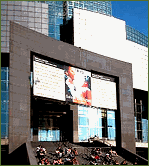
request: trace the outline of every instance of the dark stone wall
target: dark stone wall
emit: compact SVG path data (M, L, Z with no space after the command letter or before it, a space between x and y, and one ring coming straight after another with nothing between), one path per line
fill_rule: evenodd
M119 88L118 97L118 108L116 112L117 128L117 146L125 148L135 152L135 136L134 129L135 131L134 120L133 91L132 72L132 65L128 63L117 60L93 53L86 50L83 50L72 45L51 38L22 26L15 23L11 22L10 29L10 105L9 112L10 110L9 119L9 152L11 152L30 138L30 105L31 107L30 98L30 81L29 83L30 69L30 52L32 51L70 64L71 65L87 70L91 70L117 77L118 79L118 90Z

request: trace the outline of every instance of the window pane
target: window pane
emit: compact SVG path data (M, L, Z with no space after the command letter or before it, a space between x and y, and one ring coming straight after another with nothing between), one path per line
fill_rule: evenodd
M35 22L41 22L41 18L35 18Z
M7 101L8 99L8 92L1 92L1 101Z
M34 27L34 23L29 23L29 25L28 23L29 27Z
M28 11L33 12L34 12L34 7L30 7L29 6Z
M6 47L6 42L3 42L2 40L1 45L2 47Z
M1 124L1 138L5 138L6 134L6 124Z
M8 16L8 20L14 20L14 16Z
M1 26L1 30L6 30L6 26Z
M6 81L1 81L1 91L6 91Z
M15 5L22 5L22 2L20 1L15 1Z
M36 13L41 12L41 8L35 8L35 12L38 12Z
M15 6L15 10L21 10L23 8L20 6Z
M34 22L34 18L29 18L29 22Z
M1 14L4 15L6 15L6 10L1 10Z
M6 11L7 7L7 6L2 4L1 7L1 9L5 9Z
M43 8L42 11L42 13L47 13L48 15L48 10Z
M23 6L22 9L23 11L27 11L27 7Z
M8 123L8 114L2 113L1 114L1 123Z
M48 19L42 19L42 23L47 23L48 25Z
M34 17L34 13L33 12L29 12L29 17Z
M14 6L8 6L8 10L11 10L11 12L14 8Z
M6 20L6 16L1 16L1 20Z

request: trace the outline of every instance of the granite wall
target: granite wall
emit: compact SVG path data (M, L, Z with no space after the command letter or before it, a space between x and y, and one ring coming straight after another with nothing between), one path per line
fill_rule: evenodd
M116 124L117 128L116 132L116 143L117 147L123 147L135 153L135 136L133 96L132 68L132 64L124 62L93 53L86 50L81 49L69 44L56 40L34 31L13 22L11 22L10 25L10 87L9 122L9 154L13 151L18 147L27 141L30 141L30 115L31 103L30 78L30 64L32 63L30 59L31 51L41 54L48 57L69 63L71 65L87 70L91 70L117 77L118 81L117 87L119 91L118 92L118 108L116 112ZM77 130L75 125L74 128L74 134L77 135ZM74 118L75 120L77 115L75 111ZM75 121L76 125L78 123L76 119ZM73 139L76 141L76 138Z

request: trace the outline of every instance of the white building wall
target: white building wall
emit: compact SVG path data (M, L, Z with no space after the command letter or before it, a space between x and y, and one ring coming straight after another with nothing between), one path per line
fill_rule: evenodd
M133 79L133 88L139 89L143 90L148 91L148 68L143 64L148 64L148 48L145 47L137 44L133 42L126 40L126 36L125 21L116 18L101 14L75 8L74 11L74 45L93 52L109 57L123 61L127 62L132 63Z

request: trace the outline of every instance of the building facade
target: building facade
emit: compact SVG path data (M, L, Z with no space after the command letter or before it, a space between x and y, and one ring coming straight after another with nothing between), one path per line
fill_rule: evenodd
M34 2L30 1L31 2L23 1L1 1L1 52L4 53L9 53L9 47L10 25L10 21L14 21L20 24L38 32L46 35L58 40L60 40L60 25L63 25L64 18L68 19L72 18L73 12L73 7L77 8L86 9L90 11L92 11L102 13L109 15L111 15L111 5L110 1L104 1L106 2L98 1L94 2L82 1L70 1L66 2L60 1L41 1L43 2L38 1ZM1 108L2 114L2 127L2 138L8 138L8 115L9 97L8 92L9 86L8 88L9 82L9 67L8 65L4 65L1 69L1 76L2 74L1 84L2 88L1 89L1 96L5 98L1 99L2 110Z
M73 35L73 39L72 44L82 49L88 50L108 57L117 59L122 61L127 62L132 64L133 79L134 97L134 103L135 108L134 112L135 117L134 122L136 125L136 142L147 142L147 137L146 126L148 126L147 110L148 104L147 105L148 91L148 47L141 45L126 39L127 30L125 28L126 24L125 21L116 18L101 14L85 10L77 9L75 7L74 11L73 20L68 22L66 26L62 29L66 29L67 33L69 28L74 26L74 30L69 34L64 36L64 41L67 41ZM92 18L100 21L96 23ZM124 91L123 93L126 94L130 92ZM110 69L110 62L109 64L109 71ZM148 132L148 127L147 130Z
M121 83L125 84L125 88L119 89L122 96L128 97L123 104L120 98L117 102L117 109L114 109L109 106L98 106L95 104L92 108L81 105L74 106L74 112L68 113L73 106L64 107L67 111L68 115L72 117L76 124L71 126L73 132L70 135L71 138L66 138L67 133L64 129L66 124L62 127L62 134L56 118L65 117L61 113L55 116L51 115L50 119L46 117L48 113L42 114L42 111L36 108L31 109L30 116L24 114L27 121L31 118L31 127L27 126L27 130L29 139L36 141L57 141L64 140L65 138L75 142L88 141L88 138L97 135L100 139L105 138L112 140L120 139L120 141L116 145L128 148L129 146L129 141L125 140L125 136L130 134L132 137L132 143L135 134L136 141L148 142L148 124L147 107L148 79L148 52L147 43L148 39L142 36L136 31L140 37L136 37L135 40L129 41L130 38L128 34L136 33L129 29L124 21L111 17L112 10L110 1L98 1L94 2L82 1L49 1L37 2L1 1L1 7L2 11L1 16L2 20L1 31L1 52L6 54L2 55L4 63L5 59L13 61L11 57L6 57L10 50L9 51L10 19L20 24L38 32L29 31L34 37L40 33L58 40L60 40L60 35L61 31L60 26L64 24L64 21L70 21L73 17L74 23L74 46L66 46L67 51L71 54L68 50L77 51L77 56L81 53L81 66L76 65L78 59L73 57L70 61L65 59L59 59L60 54L58 52L56 59L61 61L70 65L72 64L76 67L80 67L90 71L93 66L101 69L101 73L119 78ZM13 118L16 118L16 124L13 124L14 128L21 123L13 114L14 109L12 104L17 105L17 101L12 101L9 91L9 89L14 92L11 88L17 89L17 84L12 76L10 83L9 75L13 75L15 67L8 63L3 65L1 69L1 107L1 113L2 117L1 124L2 138L8 138L8 133L9 119L11 124ZM132 64L133 81L133 91L132 88L132 84L126 85L127 81L126 77L122 78L116 74L119 69L121 72L125 71L125 63L128 63ZM101 64L96 63L102 55L107 57L116 59L125 62L123 68L116 69L112 69L112 63L121 64L119 61L115 62L103 58ZM130 118L129 117L129 113L125 113L126 117L122 114L121 118L125 119L121 123L121 128L116 128L118 122L115 122L119 116L118 111L123 111L122 107L126 107L131 113ZM16 109L22 111L32 106L27 95L27 98L22 98L26 103L19 102L20 106L21 107ZM32 102L43 104L48 110L48 105L37 98L37 101L33 98ZM26 140L26 136L20 137L20 130L16 138L11 142L16 141L17 137L21 140ZM62 49L64 42L60 43L55 43L59 50L64 50ZM92 20L92 17L96 17L96 19L100 20L100 26ZM131 130L126 124L124 125L126 118L132 126ZM25 65L31 62L27 53L27 59L24 60ZM21 48L20 57L24 54L22 44L19 48ZM101 90L103 94L109 95L105 88ZM27 69L28 75L31 79L32 75L29 74L33 72ZM90 51L99 54L94 56L90 55ZM17 52L17 47L16 50L11 51L10 56ZM57 42L49 37L48 42ZM58 105L52 103L53 107L59 109ZM15 133L10 131L9 135L14 137ZM41 55L46 54L44 50L40 51L39 51ZM47 130L46 125L55 128ZM30 85L28 85L28 80L25 80L30 92ZM118 134L118 131L122 133L122 140ZM126 129L131 131L132 135L128 132L124 132ZM88 68L85 66L91 64L95 64ZM36 109L38 110L38 116L34 117L36 113ZM38 51L32 46L36 54ZM104 103L104 95L102 95L103 101L100 103ZM96 120L91 116L93 112ZM28 38L33 41L33 36ZM134 152L134 147L129 148ZM51 54L47 56L55 58ZM113 92L113 96L117 96L117 94ZM19 145L17 145L10 150L11 151ZM88 41L94 43L92 46ZM28 45L25 46L31 51ZM45 48L46 51L48 48L48 44ZM16 85L12 85L14 80ZM133 106L135 111L132 113ZM133 61L135 55L136 61ZM15 75L14 77L19 77L21 76ZM131 98L134 93L134 99ZM132 119L134 119L134 124L132 123ZM100 36L97 41L98 34ZM35 39L35 43L39 43ZM44 59L42 55L40 59ZM25 86L23 82L21 86ZM39 123L35 123L38 119ZM23 130L26 126L22 126ZM129 49L129 52L124 51ZM11 67L11 72L8 71ZM90 25L96 25L93 27ZM137 44L133 42L139 42ZM24 30L26 33L27 29ZM13 63L17 65L18 63Z
M102 102L105 105L102 107L108 107L115 110L116 136L116 142L117 148L123 147L132 151L135 152L135 130L133 118L134 118L133 93L123 94L124 89L131 91L133 91L132 77L132 64L120 61L85 50L79 48L60 41L58 41L22 26L15 23L11 23L11 35L10 42L11 40L10 58L10 67L9 82L10 84L9 97L9 153L10 153L26 141L31 141L31 127L33 127L33 141L38 141L38 137L40 129L43 124L45 129L51 129L56 130L60 129L60 135L63 136L65 141L66 137L68 141L79 142L79 121L81 117L81 108L78 108L79 105L85 107L86 112L88 108L88 115L92 109L100 115L100 109L97 110L99 102ZM105 87L105 92L113 96L109 98L110 102L103 102L102 101L106 100L109 96L102 94L105 99L99 97L93 94L94 98L91 103L90 91L92 88L92 93L96 94L93 89L98 83L103 89L105 84L109 88L113 86L115 90L110 92ZM70 78L73 78L73 72L75 72L75 90L72 88ZM91 122L89 128L96 127L96 129L89 131L95 133L97 128L100 129L99 125L95 126L92 120L90 119ZM30 77L32 70L34 74L34 85L31 89ZM40 123L39 119L44 119L50 118L47 122L43 121ZM45 84L47 79L49 80L49 85ZM62 82L66 83L62 89ZM109 70L109 61L111 63L111 67ZM50 119L51 117L53 120L53 124ZM49 70L50 72L45 72L45 70ZM83 79L79 79L81 75ZM57 80L61 85L57 84ZM84 85L80 85L80 81ZM58 91L59 87L62 91ZM126 98L130 98L129 102ZM127 85L124 81L127 80ZM77 84L77 78L79 81Z

